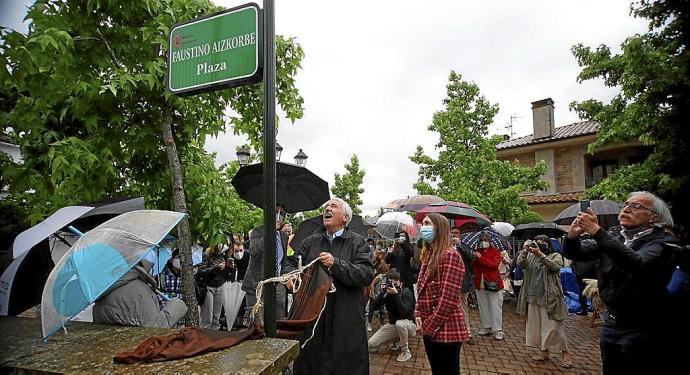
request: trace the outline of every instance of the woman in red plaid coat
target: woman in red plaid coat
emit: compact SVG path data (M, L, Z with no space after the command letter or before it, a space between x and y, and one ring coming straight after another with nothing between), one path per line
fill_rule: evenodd
M418 281L418 297L415 313L417 328L422 333L425 349L433 374L460 374L460 351L462 342L469 339L460 300L461 288L465 270L462 260L458 252L450 244L450 228L446 218L436 213L430 213L424 218L420 232L423 245L421 256L422 263Z

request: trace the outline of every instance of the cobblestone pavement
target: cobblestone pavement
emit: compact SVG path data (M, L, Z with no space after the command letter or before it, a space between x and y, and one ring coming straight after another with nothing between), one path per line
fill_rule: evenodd
M515 302L506 302L503 307L503 324L505 339L497 342L492 336L477 336L479 318L477 309L470 310L470 323L476 345L463 344L461 355L462 374L601 374L601 360L598 342L601 327L598 323L594 328L590 327L591 316L586 317L571 315L566 321L566 335L568 339L568 346L573 357L574 368L570 369L559 368L561 354L551 354L551 360L541 363L533 361L531 357L537 354L538 350L525 346L525 317L517 316ZM384 374L431 374L430 367L424 351L423 341L419 335L410 339L409 345L413 356L409 361L401 363L396 361L397 352L392 352L385 349L370 353L370 371L371 375ZM379 326L378 319L375 315L373 326L374 333Z

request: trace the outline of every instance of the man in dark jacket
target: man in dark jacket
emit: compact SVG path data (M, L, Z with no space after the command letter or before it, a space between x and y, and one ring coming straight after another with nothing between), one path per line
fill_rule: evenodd
M388 252L385 258L385 262L389 265L391 269L397 269L403 285L411 290L416 281L413 277L413 273L411 265L411 260L413 256L413 248L407 233L402 231L395 234L395 238L393 246Z
M299 256L306 265L316 258L331 272L336 292L328 294L326 305L314 329L314 335L304 346L294 364L294 374L335 374L356 375L369 373L369 362L364 311L364 288L372 282L375 274L365 238L349 230L347 226L352 217L352 211L348 204L339 198L333 198L326 204L323 216L323 220L326 232L312 234L303 241L293 256L289 256L283 273L296 269ZM309 336L299 338L303 342ZM292 287L290 282L287 287Z
M665 228L674 225L668 207L659 197L647 192L634 192L629 195L618 217L622 228L612 230L608 233L599 226L595 212L590 207L587 213L580 212L572 224L564 240L563 256L576 261L599 259L597 271L599 293L607 308L600 344L604 374L645 373L667 373L662 369L668 364L665 355L673 343L666 340L668 333L674 329L673 322L666 319L669 313L669 299L666 287L674 268L670 261L662 255L662 243L675 242L675 237L667 233ZM591 239L581 240L580 236L585 233L591 234Z
M379 330L369 339L368 344L369 348L375 348L385 342L393 340L399 340L401 351L397 358L397 362L404 362L409 360L412 356L408 344L408 337L416 335L416 327L413 316L415 303L414 293L402 284L400 274L394 269L387 273L388 279L387 284L382 286L382 290L374 301L372 309L376 310L383 304L388 312L389 322L381 326Z
M276 207L276 229L275 233L276 239L276 259L272 261L276 262L276 275L268 275L264 278L264 229L262 224L250 232L249 254L250 256L248 265L242 285L242 290L246 292L246 311L249 312L257 301L256 298L256 287L259 282L265 279L279 275L284 267L286 256L288 235L280 229L283 228L286 216L285 208L279 204ZM286 315L286 288L281 284L276 284L276 320L284 319ZM263 313L261 312L254 317L258 324L263 325Z

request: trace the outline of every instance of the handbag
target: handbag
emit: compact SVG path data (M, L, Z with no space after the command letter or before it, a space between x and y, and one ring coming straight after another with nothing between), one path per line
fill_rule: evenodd
M485 280L483 281L484 285L484 290L490 292L498 292L499 290L499 286L498 282L494 281L489 281Z

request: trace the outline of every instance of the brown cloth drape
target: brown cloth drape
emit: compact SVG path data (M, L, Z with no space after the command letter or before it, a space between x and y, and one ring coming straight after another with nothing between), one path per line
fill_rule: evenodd
M257 339L262 337L263 333L253 328L237 331L219 331L195 327L186 327L177 332L162 336L155 336L147 338L133 350L117 353L112 360L116 363L131 364L142 362L157 362L187 358L209 352L228 348L238 344L248 339Z
M326 302L326 297L333 283L333 278L328 272L322 264L317 262L305 269L302 275L302 284L294 297L293 303L286 319L277 321L277 337L287 339L295 339L317 320Z

